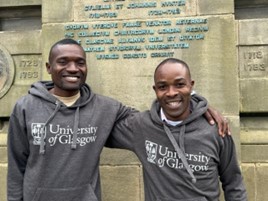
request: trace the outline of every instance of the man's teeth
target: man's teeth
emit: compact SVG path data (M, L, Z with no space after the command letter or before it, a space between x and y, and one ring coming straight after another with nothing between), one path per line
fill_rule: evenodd
M170 106L178 106L180 104L177 102L172 102L168 103Z
M78 77L66 77L66 80L71 81L77 81L78 79Z

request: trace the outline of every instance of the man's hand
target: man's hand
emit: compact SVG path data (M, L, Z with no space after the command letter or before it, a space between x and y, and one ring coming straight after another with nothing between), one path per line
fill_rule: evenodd
M216 122L218 126L219 135L223 137L227 134L230 135L231 135L231 133L229 125L227 118L224 117L221 113L214 109L209 106L207 111L204 115L208 121L211 125L214 125L215 123Z

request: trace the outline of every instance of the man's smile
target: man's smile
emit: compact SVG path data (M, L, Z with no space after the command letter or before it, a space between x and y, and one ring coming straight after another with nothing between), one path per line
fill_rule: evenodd
M166 103L167 107L172 108L170 109L175 109L179 108L182 102L181 100L175 100L171 101L167 101Z
M75 82L79 80L80 78L80 76L66 75L63 76L63 77L66 81Z

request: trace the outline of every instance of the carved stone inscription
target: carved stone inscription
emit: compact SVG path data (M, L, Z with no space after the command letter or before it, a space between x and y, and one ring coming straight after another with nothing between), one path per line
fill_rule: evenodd
M173 1L167 0L158 1L154 0L144 1L122 0L94 0L96 1L88 0L81 0L76 2L75 3L75 20L86 21L103 20L126 19L138 19L136 18L144 19L162 17L172 17L185 16L185 13L195 16L196 2L192 0L177 0Z
M191 48L192 42L195 41L201 42L206 38L206 34L209 30L208 19L203 17L185 17L188 16L196 16L196 0L177 0L173 1L169 0L157 1L152 0L146 1L120 0L98 0L94 1L88 0L80 0L74 2L74 21L84 23L78 23L66 24L65 29L64 38L75 38L84 48L86 52L95 56L97 60L132 59L159 58L160 57L173 57L176 50L187 49Z
M7 93L11 86L13 81L15 71L14 70L14 64L11 56L7 50L2 46L0 44L0 98L1 98Z
M110 0L103 0L103 4L90 5L86 5L85 8L85 12L87 12L89 18L117 18L120 13L120 10L126 9L132 11L130 10L137 9L147 9L147 16L154 16L173 15L179 15L181 12L181 7L185 7L185 0L173 1L162 1L164 2L151 1L139 2L125 3L125 1L115 1L113 2L117 2L112 4Z
M36 81L40 80L41 76L41 56L39 55L23 55L21 56L14 56L14 58L16 66L16 72L15 83L21 85L29 85Z
M179 49L190 49L193 41L200 42L204 41L209 30L209 24L207 18L196 17L198 18L161 19L142 21L143 20L129 21L112 21L92 23L69 24L65 26L65 38L74 38L84 47L85 51L96 56L96 60L119 59L139 59L165 57L173 57L174 52Z
M240 76L241 78L245 78L250 77L248 78L257 77L267 77L268 75L268 47L266 46L247 46L245 47L240 47L239 50L239 54L240 72Z

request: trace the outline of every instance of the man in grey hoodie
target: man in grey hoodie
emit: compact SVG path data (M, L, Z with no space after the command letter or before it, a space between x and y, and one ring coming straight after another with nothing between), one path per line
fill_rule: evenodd
M18 100L10 117L8 136L8 182L7 186L8 196L8 201L96 201L101 200L101 195L99 167L100 154L109 136L114 125L136 111L123 105L119 102L113 99L96 94L91 89L85 82L87 74L87 70L86 55L82 47L75 41L71 39L64 39L52 45L49 55L49 60L46 65L47 71L51 75L52 81L41 81L33 84L29 90L29 94ZM222 116L216 116L222 134L228 126L222 120Z
M219 180L221 181L226 201L247 201L246 192L238 162L236 156L235 146L231 136L221 138L218 134L216 126L211 126L203 116L208 106L207 102L203 97L195 96L200 100L196 102L191 99L191 94L194 85L188 65L183 61L173 58L169 58L160 63L155 71L153 88L157 98L153 103L150 111L134 114L127 118L116 124L110 137L107 143L108 146L132 150L138 157L142 163L143 168L145 195L145 201L214 201L219 200L220 191Z

